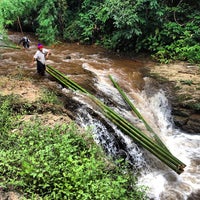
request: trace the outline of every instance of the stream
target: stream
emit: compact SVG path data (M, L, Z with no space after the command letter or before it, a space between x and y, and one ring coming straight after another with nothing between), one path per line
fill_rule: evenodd
M86 46L78 44L61 44L45 48L51 49L52 54L47 61L47 64L51 65L65 74L70 78L92 93L126 119L145 132L145 128L142 122L132 113L130 109L123 100L118 91L113 85L109 78L109 74L115 79L148 123L159 136L172 153L186 165L183 173L179 175L163 164L158 159L121 132L118 128L102 115L99 109L84 95L77 92L73 92L65 88L58 84L64 95L70 99L70 103L66 103L66 108L74 113L74 120L82 127L91 129L94 139L104 150L110 156L123 158L129 163L133 170L133 174L139 174L139 178L138 185L144 185L149 188L148 193L149 199L156 200L195 200L200 199L200 135L191 135L178 129L174 126L171 114L171 108L165 93L153 79L145 76L145 71L154 64L146 58L130 58L114 55L106 50L96 46ZM10 73L16 66L23 68L25 75L35 78L35 66L30 67L32 57L36 50L38 40L30 35L28 35L31 40L31 47L27 50L1 49L1 75ZM20 33L12 32L8 34L12 41L17 43L21 37ZM48 84L53 81L47 75L46 79Z

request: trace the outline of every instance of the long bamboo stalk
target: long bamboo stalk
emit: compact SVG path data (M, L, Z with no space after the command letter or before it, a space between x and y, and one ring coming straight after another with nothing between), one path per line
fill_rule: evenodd
M6 48L19 49L20 49L20 47L9 45L0 45L0 47Z
M156 149L157 153L158 152L168 159L173 163L176 165L184 168L185 166L185 164L183 163L171 154L170 154L164 149L158 145L150 138L143 133L139 129L135 128L135 127L120 116L117 114L111 109L98 100L95 100L98 105L99 103L99 107L101 107L104 111L106 116L110 118L111 119L114 119L118 121L117 125L121 124L127 131L131 134L137 135L137 138L140 140L136 142L138 142L143 141L149 145L152 149ZM110 117L111 115L111 118Z
M164 148L156 143L151 138L146 135L141 131L135 127L109 107L107 106L86 90L73 81L68 78L63 74L57 70L50 66L47 66L47 72L57 79L60 82L71 89L80 91L84 93L90 97L90 98L96 102L96 103L101 109L106 117L110 120L117 126L126 134L130 136L136 142L141 145L164 163L173 170L177 172L179 174L183 172L183 169L186 165L179 160L170 153Z
M138 118L142 120L147 130L151 133L152 133L152 136L159 145L166 149L166 151L168 151L171 155L171 152L169 150L159 137L153 130L143 117L137 109L129 99L125 93L120 87L118 83L113 79L111 75L109 75L109 77L113 84L118 90L121 95L125 101L130 107L135 114L136 114Z
M51 75L54 77L61 83L65 86L68 87L74 91L78 90L77 89L77 88L72 85L64 79L63 78L63 77L59 75L54 71L52 71L52 70L47 68L47 70L46 71Z
M72 86L73 86L78 90L82 91L82 92L87 94L88 92L88 91L81 87L76 83L68 78L63 74L57 70L55 69L51 66L47 65L47 68L51 69L53 71L57 74L59 75Z
M77 89L76 87L72 87L74 86L72 85L67 81L60 75L57 73L55 73L57 72L52 70L48 68L47 67L47 72L53 76L54 77L66 87L68 87L73 90L76 91Z

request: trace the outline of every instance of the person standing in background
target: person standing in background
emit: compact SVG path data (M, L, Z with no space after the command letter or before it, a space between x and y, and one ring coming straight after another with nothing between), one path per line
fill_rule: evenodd
M18 44L19 46L22 42L22 44L25 50L26 49L30 47L30 45L31 41L28 39L29 38L25 36L21 38Z
M46 60L51 53L50 54L50 50L44 48L42 44L38 44L38 49L36 53L35 53L33 57L32 65L33 67L34 61L37 61L37 72L39 75L44 76L45 74L46 68L45 64Z

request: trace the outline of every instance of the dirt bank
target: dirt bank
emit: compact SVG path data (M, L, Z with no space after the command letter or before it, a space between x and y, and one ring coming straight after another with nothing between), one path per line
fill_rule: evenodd
M68 123L72 121L69 115L71 115L67 110L63 108L63 105L57 105L47 102L51 100L44 100L45 96L44 97L45 90L44 86L48 80L47 78L43 79L43 78L35 80L33 79L27 78L24 76L19 77L15 75L15 76L11 75L7 76L0 76L0 95L2 96L11 95L15 96L15 101L13 105L13 108L15 111L20 113L24 111L29 113L23 117L22 121L28 121L41 120L44 125L53 126L56 124ZM56 89L56 83L52 83L52 87Z
M200 67L196 65L192 65L184 62L178 62L173 64L163 65L157 65L153 66L150 70L149 75L159 81L159 82L165 90L172 105L172 113L175 125L179 126L183 130L190 133L200 133Z

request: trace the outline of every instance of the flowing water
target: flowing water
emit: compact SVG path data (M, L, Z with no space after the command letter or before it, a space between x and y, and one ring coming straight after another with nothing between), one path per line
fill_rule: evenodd
M160 137L172 153L183 162L187 165L184 172L179 175L167 167L156 158L121 132L117 127L104 117L94 103L90 101L87 97L78 93L69 91L68 89L60 87L64 94L71 97L70 103L66 103L66 108L70 109L74 114L74 118L79 125L86 128L90 127L95 141L100 144L107 154L114 157L122 157L130 163L134 172L139 172L139 185L144 185L149 188L148 195L150 199L161 200L184 200L199 199L200 187L200 135L191 135L180 130L174 127L171 115L171 108L163 90L153 84L154 80L145 76L145 70L153 64L144 59L134 59L112 55L107 51L95 46L84 46L77 44L61 44L51 48L52 54L47 62L67 75L73 80L80 84L84 88L95 94L100 99L123 117L129 120L136 126L145 131L143 123L134 116L110 81L109 74L115 79L148 123ZM37 41L31 37L32 42L30 50L1 49L1 74L8 74L14 69L20 66L24 71L26 76L35 77L35 67L30 67L30 63L33 55L36 50ZM20 35L19 33L10 33L10 37L14 42L18 42ZM48 84L54 80L44 78ZM69 104L73 101L73 106Z

